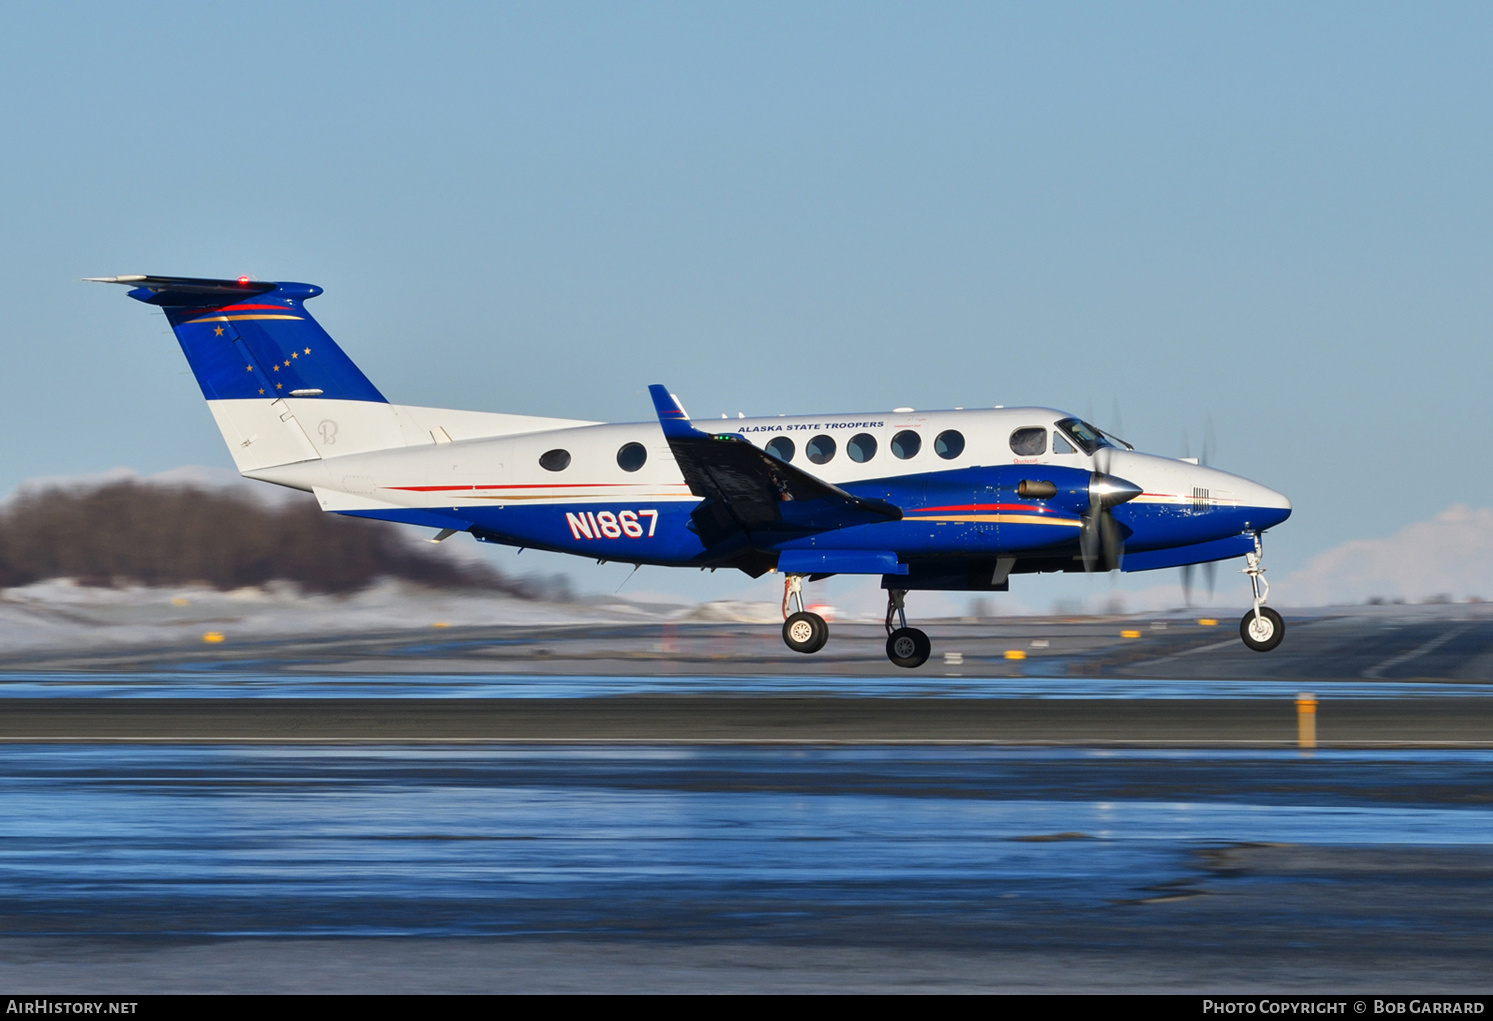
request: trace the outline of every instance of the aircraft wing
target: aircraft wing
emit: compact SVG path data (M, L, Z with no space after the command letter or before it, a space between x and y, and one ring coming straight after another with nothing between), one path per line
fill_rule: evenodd
M707 548L744 533L749 540L753 532L799 532L826 531L854 525L901 519L901 509L882 500L860 498L771 456L737 433L714 434L695 429L677 399L662 384L649 387L666 440L692 492L705 500L691 516Z

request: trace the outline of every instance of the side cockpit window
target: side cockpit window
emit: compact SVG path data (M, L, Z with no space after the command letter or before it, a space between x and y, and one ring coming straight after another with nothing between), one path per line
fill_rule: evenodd
M1039 456L1047 452L1047 429L1043 427L1026 427L1014 431L1010 438L1010 448L1015 455L1023 457L1030 457Z
M1077 418L1069 418L1056 423L1058 429L1062 430L1086 455L1091 455L1102 446L1113 446L1101 431L1095 427Z
M1075 453L1075 447L1065 439L1061 432L1055 430L1053 433L1052 446L1053 453L1059 455Z

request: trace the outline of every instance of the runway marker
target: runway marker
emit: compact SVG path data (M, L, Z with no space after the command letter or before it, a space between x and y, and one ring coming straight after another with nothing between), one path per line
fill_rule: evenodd
M1218 626L1218 620L1210 618L1204 618L1197 621L1198 625L1203 626Z
M222 643L224 640L224 636L221 632L211 631L206 633L202 637L202 641L206 643L213 644Z
M1127 629L1121 631L1121 637L1127 639L1136 639L1140 638L1142 634L1141 631L1132 629Z
M1027 653L1023 650L1014 649L1005 651L1004 658L1008 660L1025 660Z
M1298 725L1298 746L1302 749L1314 749L1316 745L1316 736L1315 725L1317 700L1313 692L1303 692L1297 695L1296 701Z

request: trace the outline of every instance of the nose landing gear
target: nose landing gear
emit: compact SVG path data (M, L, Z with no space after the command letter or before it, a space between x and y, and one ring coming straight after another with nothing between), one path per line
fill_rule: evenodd
M1246 555L1246 566L1242 571L1250 578L1253 600L1253 609L1244 616L1240 623L1240 635L1245 645L1254 651L1267 652L1278 647L1284 638L1285 624L1280 613L1263 605L1269 594L1269 586L1264 577L1265 569L1261 566L1262 554L1262 544L1260 533L1255 533L1255 551Z
M820 615L805 610L802 595L802 575L791 574L786 576L783 609L785 620L782 633L786 645L794 651L809 654L819 651L826 644L828 637L828 625Z
M921 630L907 626L904 608L906 590L888 589L888 606L885 623L888 634L886 648L888 657L893 664L910 669L919 667L925 663L931 654L931 643L927 635ZM894 627L894 617L898 626Z

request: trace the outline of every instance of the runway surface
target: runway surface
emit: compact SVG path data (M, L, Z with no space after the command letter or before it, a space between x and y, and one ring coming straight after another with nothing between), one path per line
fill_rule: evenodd
M107 986L110 990L855 989L1479 989L1487 987L1493 826L1486 752L1190 752L972 748L378 747L8 746L0 748L3 854L0 870L0 981L30 990Z
M1048 622L1024 661L1005 659L1015 634L947 631L967 652L914 673L874 664L859 645L822 661L767 649L758 628L568 630L495 640L495 630L332 637L248 648L96 648L0 666L0 980L32 992L120 991L1104 990L1484 992L1493 984L1493 786L1493 677L1485 667L1493 623L1421 614L1410 620L1320 617L1293 631L1296 659L1253 656L1210 625L1172 623L1127 639L1114 621ZM1297 694L1317 696L1316 748L1298 747Z
M879 624L833 623L829 645L810 658L785 649L777 625L718 623L432 627L418 622L397 630L384 627L316 635L288 631L280 637L237 634L231 621L204 620L174 641L161 641L149 627L80 627L74 637L52 645L0 648L0 670L8 674L45 673L133 674L198 672L364 678L402 675L495 678L505 675L660 678L737 677L770 684L777 678L882 679L893 685L917 684L932 675L954 688L983 679L1052 680L1110 678L1228 682L1427 681L1493 683L1493 604L1360 608L1288 614L1286 642L1268 656L1252 653L1238 640L1238 612L1129 618L1028 617L927 622L934 657L916 674L891 666L884 654L885 632ZM211 645L201 640L209 629L223 641Z
M430 742L864 744L938 743L1170 747L1294 747L1299 739L1295 699L971 699L787 696L722 696L631 696L582 699L316 699L0 698L0 742L66 742L111 741L168 743ZM1317 741L1322 747L1493 747L1493 699L1480 695L1391 699L1339 699L1326 693L1316 712Z

